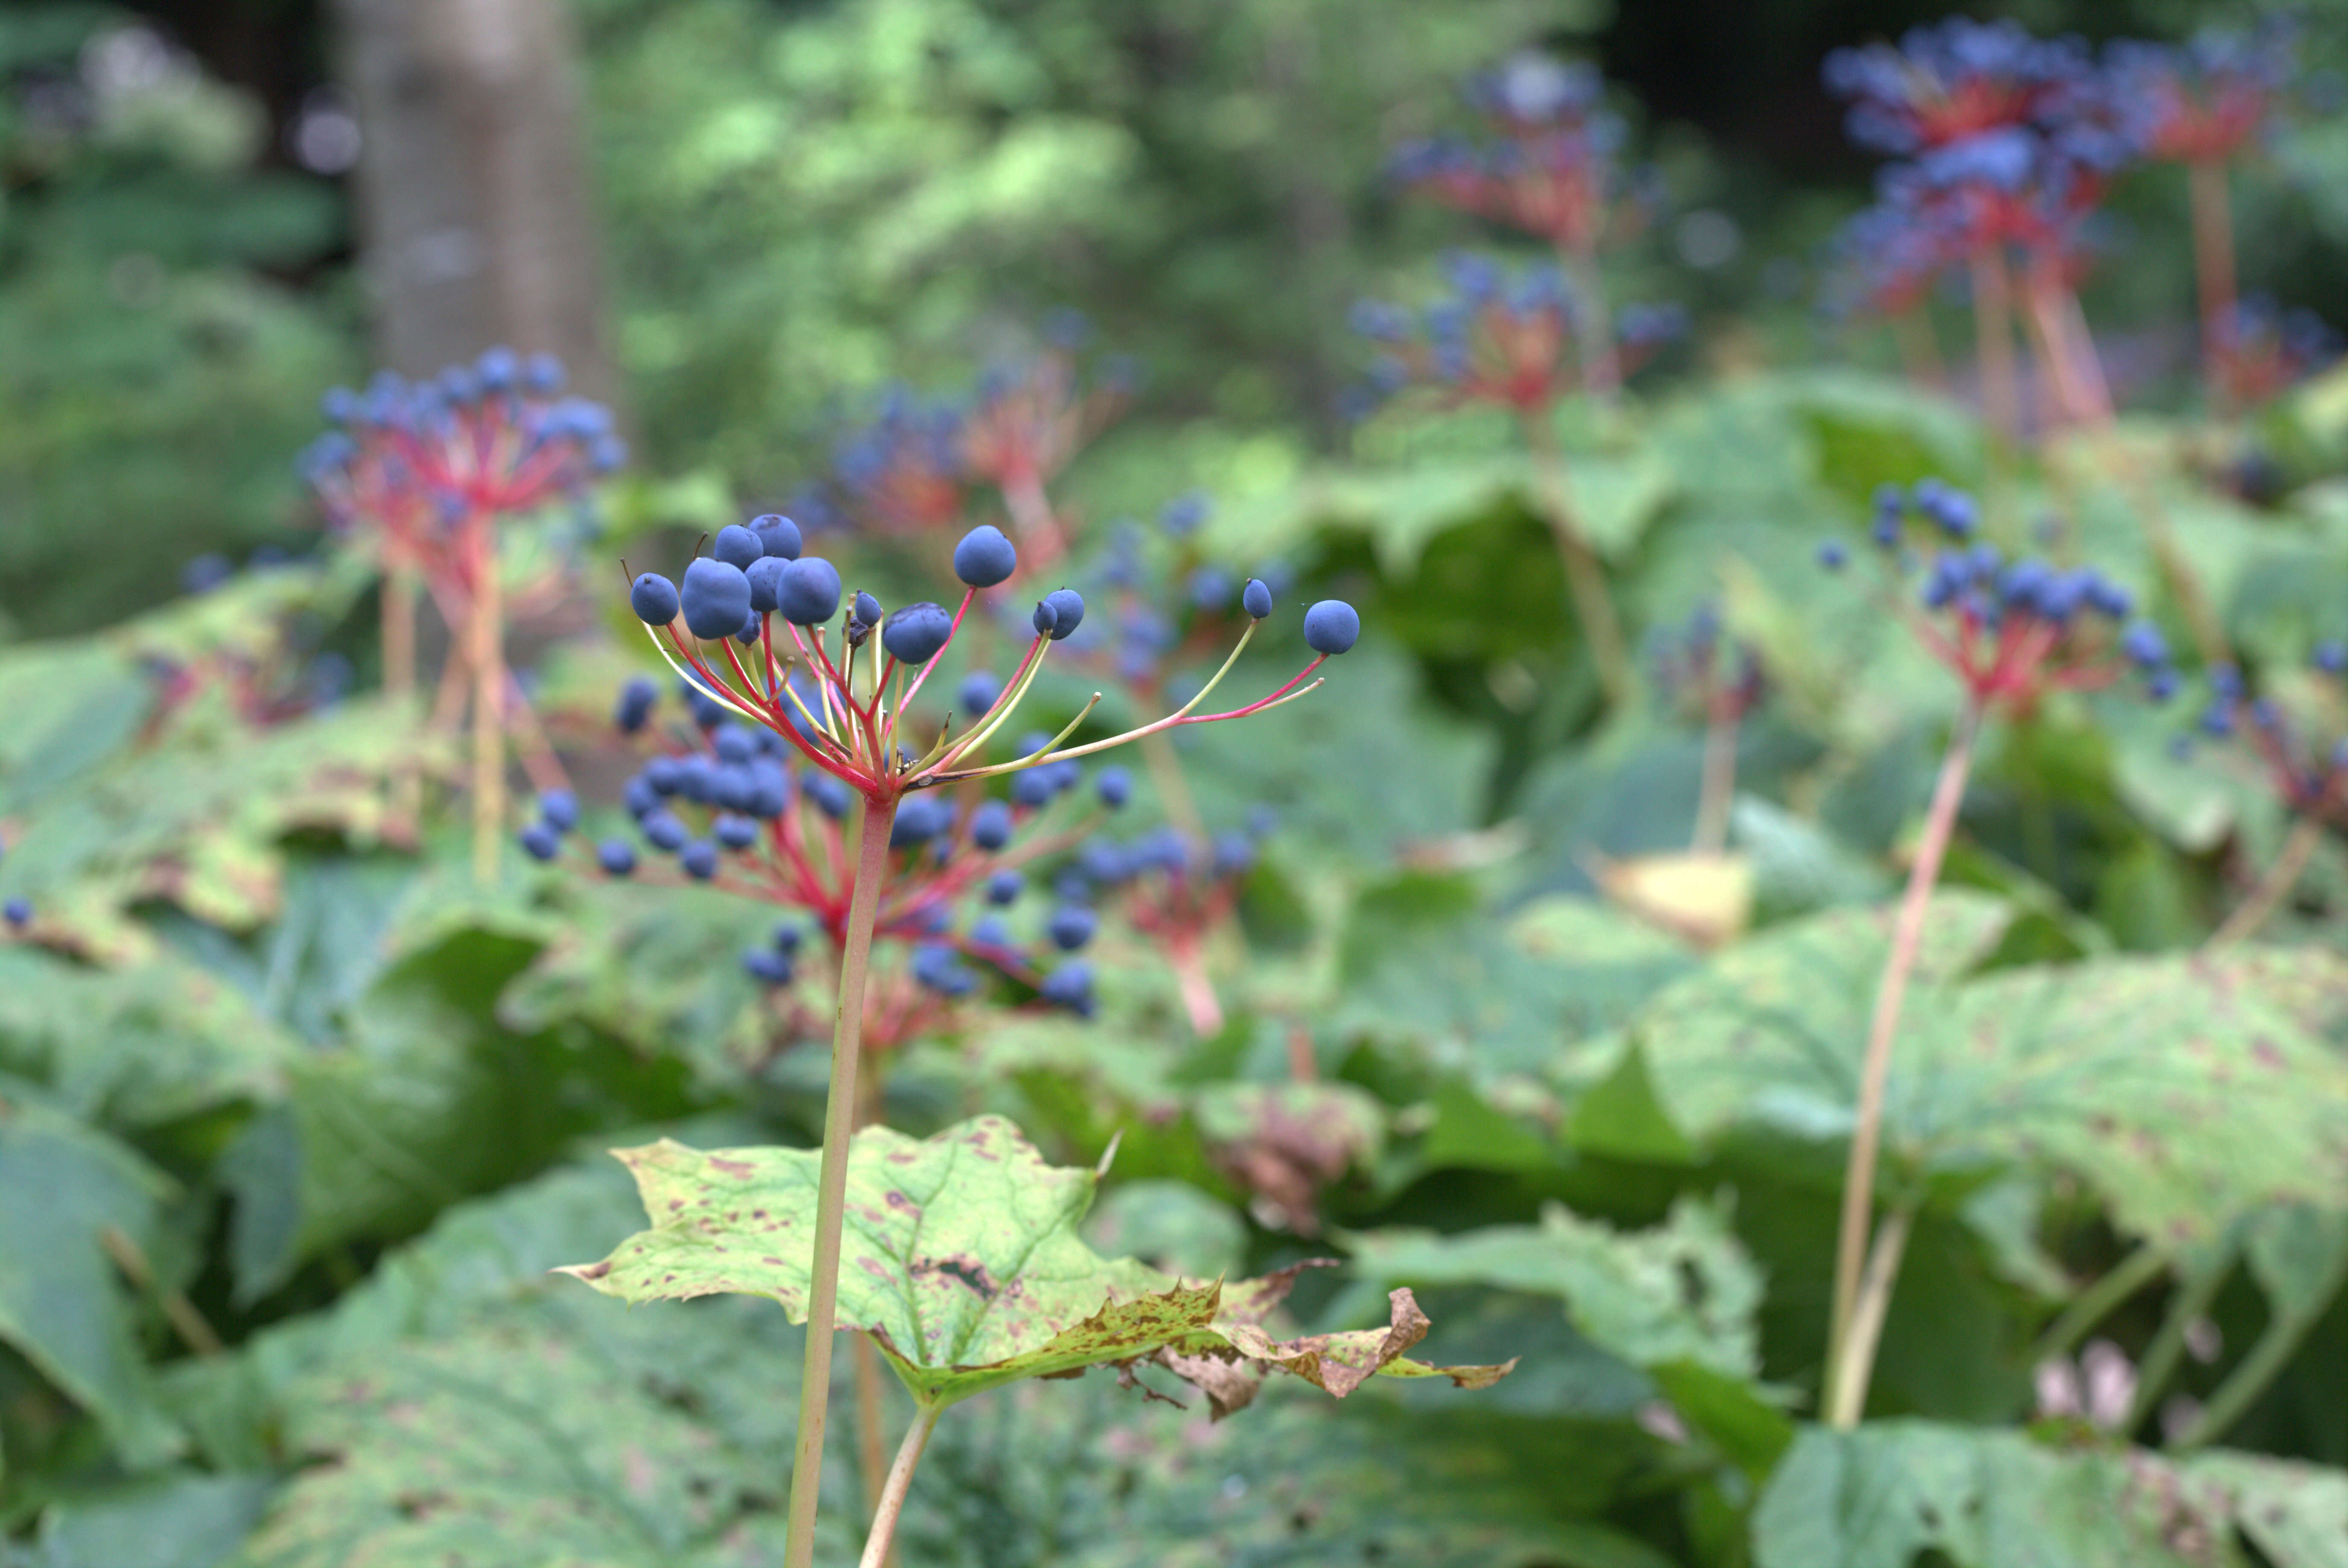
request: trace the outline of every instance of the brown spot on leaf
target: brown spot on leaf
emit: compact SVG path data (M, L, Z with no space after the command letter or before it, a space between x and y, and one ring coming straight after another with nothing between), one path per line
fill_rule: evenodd
M730 1160L712 1154L707 1161L709 1166L738 1179L747 1179L755 1173L756 1166L747 1161Z

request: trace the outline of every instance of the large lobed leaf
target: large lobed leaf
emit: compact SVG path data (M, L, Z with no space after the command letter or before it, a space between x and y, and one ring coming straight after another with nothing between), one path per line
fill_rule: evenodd
M1756 1568L1907 1568L1921 1552L1936 1551L1957 1568L2246 1568L2245 1539L2272 1568L2348 1568L2348 1473L2247 1454L2214 1453L2180 1460L2116 1448L2059 1449L2020 1433L1901 1420L1841 1432L1805 1429L1771 1482L1754 1518Z
M2094 1185L2126 1229L2171 1246L2199 1242L2254 1208L2285 1200L2348 1208L2348 1128L2332 1109L2348 1096L2348 1060L2328 1043L2348 965L2324 952L2254 950L2225 956L2117 956L1962 977L2004 930L2008 907L1970 893L1936 897L1893 1057L1885 1108L1887 1145L1898 1159L1942 1169L2014 1164L2072 1172ZM1655 1105L1685 1137L1702 1140L1746 1124L1820 1140L1846 1135L1854 1114L1860 1055L1887 941L1888 910L1842 910L1791 923L1743 944L1657 996L1630 1031Z
M1429 1327L1406 1289L1392 1292L1389 1327L1279 1341L1262 1325L1286 1294L1294 1271L1232 1286L1165 1276L1132 1259L1103 1260L1076 1233L1098 1173L1049 1166L1006 1119L983 1116L922 1140L877 1126L856 1134L850 1162L837 1323L870 1331L917 1399L935 1408L1021 1377L1058 1376L1154 1357L1207 1391L1220 1413L1247 1402L1262 1368L1280 1367L1341 1398L1371 1376L1448 1377L1462 1387L1488 1387L1508 1367L1432 1367L1402 1356ZM665 1140L618 1154L634 1174L654 1228L628 1240L604 1262L567 1270L606 1294L634 1302L738 1293L773 1297L799 1323L808 1313L819 1150L773 1149L699 1151Z

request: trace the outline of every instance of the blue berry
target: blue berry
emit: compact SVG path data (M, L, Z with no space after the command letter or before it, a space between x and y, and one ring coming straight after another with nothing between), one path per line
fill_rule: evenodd
M889 618L881 637L885 650L901 663L915 665L925 665L943 648L953 633L953 617L938 603L924 602L902 607Z
M1008 844L1013 835L1014 822L1010 808L999 799L988 799L981 803L973 812L970 822L970 839L980 849L990 851L1000 851Z
M757 754L757 750L753 733L745 726L731 721L717 727L711 738L716 755L721 762L735 764L748 763Z
M863 591L859 591L853 595L852 616L868 626L880 624L885 611L874 595Z
M936 837L951 825L952 809L948 803L933 796L916 793L899 801L892 822L890 843L891 848L917 846Z
M846 818L853 799L847 784L828 773L811 772L805 777L804 792L829 817L836 820Z
M1010 789L1011 797L1015 805L1033 810L1039 810L1049 803L1056 792L1047 765L1025 770L1013 775Z
M1038 993L1046 1003L1064 1008L1088 1018L1094 1014L1093 973L1090 964L1081 961L1075 961L1064 965L1043 981Z
M793 976L793 965L788 957L766 948L750 948L742 954L742 966L752 977L767 985L779 987L789 984Z
M747 849L757 842L760 831L757 821L747 816L726 814L717 818L714 826L715 835L719 843L728 850L738 851Z
M1324 656L1341 655L1355 645L1360 632L1359 615L1351 605L1338 600L1323 600L1308 608L1304 620L1304 632L1307 644L1315 653Z
M750 529L740 525L728 525L720 530L712 546L712 554L715 559L744 571L766 554L764 541Z
M1839 572L1847 565L1849 557L1847 550L1839 542L1828 540L1818 547L1817 557L1819 565L1830 572Z
M1032 618L1032 624L1037 636L1050 636L1055 630L1057 623L1057 612L1048 600L1037 602Z
M523 830L520 836L520 846L533 858L541 861L551 861L559 855L561 849L561 833L548 822L539 821Z
M2178 688L2179 682L2175 669L2168 667L2159 667L2151 672L2146 684L2146 694L2148 699L2157 703L2164 703L2171 698Z
M2120 651L2134 664L2148 669L2164 665L2169 661L2169 649L2161 633L2150 622L2138 622L2128 626L2120 638Z
M1241 603L1246 614L1254 620L1262 620L1271 614L1274 606L1272 592L1262 579L1250 578L1244 586L1241 596Z
M814 626L829 621L839 610L842 588L837 569L820 557L805 557L789 563L781 577L778 596L778 608L787 620L797 625Z
M915 980L924 986L950 998L966 995L977 987L977 976L961 964L953 948L941 944L924 944L915 949L910 967Z
M682 606L688 628L696 638L712 641L736 634L752 612L748 580L739 568L716 559L705 558L695 560L686 570L681 595Z
M640 827L647 841L664 851L675 852L685 846L688 834L684 823L671 812L662 810L649 813L641 820Z
M716 847L707 840L694 840L685 845L679 855L680 864L686 874L697 880L705 881L714 877L718 868L718 856Z
M1074 632L1084 618L1086 608L1082 596L1075 590L1062 587L1046 595L1039 607L1036 619L1037 628L1056 641L1065 640ZM1051 612L1052 619L1048 627L1043 624L1043 613L1047 609Z
M603 841L597 848L597 860L605 872L617 878L632 875L636 864L636 856L633 847L623 840L614 838Z
M29 924L33 917L33 908L29 901L22 897L12 897L0 906L0 915L11 928L20 930Z
M787 923L777 924L770 935L775 950L788 956L794 954L798 951L804 937L803 929L796 924Z
M2348 645L2337 641L2328 641L2318 645L2314 651L2312 662L2316 668L2327 674L2339 675L2348 671Z
M657 703L658 686L644 676L633 676L623 686L614 715L615 725L623 733L633 734L642 730Z
M559 832L566 832L576 827L579 820L579 806L575 794L568 789L551 789L541 792L537 799L542 819Z
M1006 906L1017 901L1025 888L1025 878L1017 871L1005 870L994 873L988 879L983 894L987 903L996 906Z
M1191 573L1187 587L1192 605L1202 611L1216 612L1227 606L1233 593L1230 573L1214 565L1202 565Z
M993 525L981 525L968 531L953 551L953 566L958 579L972 588L988 588L1006 581L1016 571L1017 560L1014 545Z
M974 671L965 676L959 689L958 697L966 713L973 718L981 717L989 711L999 698L1004 689L1002 681L989 671Z
M646 572L636 578L631 589L631 606L634 614L648 625L662 627L673 622L680 609L680 596L675 584L660 574Z
M748 527L761 540L765 556L787 561L798 559L803 548L802 532L791 518L778 514L765 514L753 519Z
M1014 949L1016 944L1006 925L999 916L990 914L980 917L971 927L969 940L973 945L983 948L1007 951Z
M1093 910L1082 904L1069 903L1056 909L1048 922L1047 932L1054 944L1063 951L1073 952L1086 945L1093 938L1098 920Z
M754 613L764 614L775 612L779 606L780 587L785 571L792 563L789 558L769 555L754 562L746 573L751 590L750 604Z
M1096 790L1102 804L1113 810L1122 808L1129 799L1131 789L1131 775L1122 767L1112 766L1102 769L1096 779Z

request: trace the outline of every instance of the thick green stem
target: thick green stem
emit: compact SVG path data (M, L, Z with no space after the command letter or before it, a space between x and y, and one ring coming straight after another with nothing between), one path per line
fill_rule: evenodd
M2321 841L2324 822L2314 815L2301 816L2278 857L2251 892L2209 940L2206 950L2220 951L2256 934L2296 884Z
M2167 1270L2168 1257L2150 1245L2141 1245L2074 1300L2042 1337L2033 1356L2035 1364L2065 1357L2102 1319Z
M1978 702L1968 696L1950 741L1917 848L1879 985L1862 1064L1858 1106L1843 1193L1828 1357L1827 1408L1838 1410L1843 1403L1835 1384L1854 1374L1862 1386L1871 1368L1872 1355L1845 1363L1866 1260L1888 1072L1905 990L1918 954L1926 912L1956 822L1982 712Z
M2179 1434L2172 1447L2178 1453L2199 1449L2223 1435L2283 1370L2315 1324L2322 1318L2348 1274L2348 1249L2337 1254L2324 1283L2299 1310L2277 1313L2248 1356L2222 1383L2196 1418Z
M860 1561L860 1568L880 1568L890 1558L895 1532L914 1471L941 1411L926 1407L918 1412L898 1451L890 1472Z
M812 1568L815 1524L828 1411L841 1236L851 1138L858 1111L857 1078L870 951L885 872L892 815L886 806L861 799L856 809L857 869L841 953L832 1068L826 1108L798 1429L792 1473L784 1559L785 1568Z
M2234 1253L2230 1241L2172 1300L2164 1320L2138 1366L2136 1391L2118 1431L2123 1437L2137 1431L2152 1411L2185 1349L2192 1325L2205 1318L2233 1266Z

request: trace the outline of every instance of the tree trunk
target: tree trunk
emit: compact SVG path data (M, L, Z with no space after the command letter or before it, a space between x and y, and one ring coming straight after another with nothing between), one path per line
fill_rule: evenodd
M425 375L497 344L559 355L576 391L608 398L613 383L603 335L595 240L586 172L574 35L563 0L335 0L342 70L363 131L356 189L364 260L381 362L407 375Z

